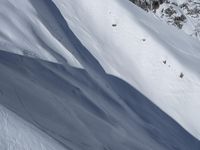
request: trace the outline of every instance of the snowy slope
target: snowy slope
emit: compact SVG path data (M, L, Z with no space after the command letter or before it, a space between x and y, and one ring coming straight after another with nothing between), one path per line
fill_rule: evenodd
M72 1L68 0L62 1L54 0L54 1L60 10L74 32L93 55L101 64L107 73L114 75L126 81L138 89L163 110L171 116L177 121L186 129L191 133L198 138L200 138L200 119L198 119L200 100L199 102L200 92L199 68L200 60L200 45L199 41L195 40L174 28L164 24L153 18L151 14L147 15L146 13L130 3L123 0L110 0L109 2L105 0L98 0L94 1L86 0L76 0ZM117 26L113 28L112 24L117 24ZM180 78L181 73L183 73L184 77ZM166 60L166 64L162 63Z
M46 16L45 20L41 18L37 11L35 10L30 1L26 0L18 0L20 1L12 0L0 0L0 20L1 24L0 35L0 47L1 49L19 54L28 56L36 58L44 59L49 61L61 63L68 63L72 65L77 67L81 67L80 63L76 60L72 54L59 42L60 38L62 38L62 34L58 31L60 31L57 27L56 23L50 15L46 15L50 12L44 12ZM59 33L59 38L55 38L52 34L53 30ZM48 26L44 26L46 20L47 21L49 20L52 22ZM42 9L45 10L46 8Z
M5 94L1 94L0 103L34 125L47 134L70 149L129 149L174 150L178 149L193 150L199 149L199 142L150 102L150 100L175 120L191 134L200 140L200 122L198 118L200 101L198 100L200 87L199 73L200 43L176 29L159 22L151 14L147 14L127 1L123 0L42 0L20 0L16 4L16 0L1 0L0 25L0 50L35 58L34 60L1 52L0 87ZM61 64L63 65L42 62L37 58ZM184 74L183 79L179 77L182 72Z
M9 131L0 142L0 144L5 143L14 147L5 146L5 150L41 150L50 149L63 150L62 145L67 150L128 150L132 149L143 150L199 150L200 146L200 142L198 141L188 133L173 120L152 103L138 91L122 80L113 76L103 73L100 80L101 85L88 74L85 70L79 69L66 65L64 66L45 62L11 54L10 53L0 52L0 78L1 88L0 103L12 111L25 120L32 124L43 132L54 139L52 142L47 136L44 141L41 136L36 132L30 131L31 126L26 124L15 116L9 117L8 126L1 122L1 127L3 124L3 130ZM60 143L60 147L55 144ZM13 143L10 143L14 137ZM25 137L30 134L29 138ZM107 85L102 87L102 84Z
M31 125L20 118L15 114L12 112L1 106L0 107L0 149L3 150L66 150L66 149L49 137L40 131L32 125Z

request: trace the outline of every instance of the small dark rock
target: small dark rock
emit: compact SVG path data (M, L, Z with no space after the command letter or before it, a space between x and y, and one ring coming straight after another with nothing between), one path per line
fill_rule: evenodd
M116 27L118 25L116 24L112 24L112 27Z
M176 6L177 6L179 5L175 2L170 3Z
M185 75L181 72L179 76L181 78L185 77L183 76Z

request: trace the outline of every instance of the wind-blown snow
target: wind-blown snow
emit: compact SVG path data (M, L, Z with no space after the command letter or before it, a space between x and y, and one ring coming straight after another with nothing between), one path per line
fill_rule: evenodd
M78 150L90 149L119 150L133 149L142 150L150 149L157 150L200 150L199 141L190 135L200 139L200 120L198 116L200 103L198 99L200 95L199 91L200 87L199 74L200 43L179 31L156 20L151 14L147 14L127 1L123 0L42 0L22 0L18 3L14 0L1 0L0 5L0 26L0 49L8 52L23 55L23 57L0 51L0 91L0 103L51 137L66 148ZM60 64L48 63L40 60L38 58ZM190 134L180 127L174 120L186 129ZM173 120L159 109L160 108L174 119ZM30 55L33 59L24 57ZM179 78L182 72L184 78ZM153 105L150 100L158 106Z

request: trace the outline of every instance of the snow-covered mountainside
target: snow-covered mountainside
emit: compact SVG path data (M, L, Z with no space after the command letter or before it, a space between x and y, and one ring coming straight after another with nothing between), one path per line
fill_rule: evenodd
M162 4L161 6L157 11L157 16L158 16L163 20L170 24L174 25L179 28L181 29L187 34L197 38L200 39L200 1L198 0L175 0L177 1L171 0L173 1L169 0Z
M0 101L3 106L14 112L19 116L36 127L36 129L16 116L6 110L2 109L0 128L1 134L0 149L5 150L64 150L128 150L132 149L143 150L175 150L179 149L184 150L199 150L200 146L200 142L193 137L188 133L173 120L152 103L138 91L122 80L104 72L98 71L101 75L97 82L87 71L66 65L55 64L37 60L15 55L5 52L0 52L0 68L1 90Z
M131 149L144 150L200 150L200 120L198 116L200 103L199 99L200 95L200 72L199 68L200 62L200 42L173 27L166 24L155 18L153 14L145 12L127 0L0 0L0 7L0 102L2 110L0 116L4 123L0 123L0 129L4 135L0 137L0 148L4 150L39 150L50 149L89 150L127 150ZM22 132L23 127L28 132ZM9 115L8 120L4 114ZM30 134L30 139L25 138ZM20 128L15 132L9 132ZM16 126L12 125L16 121Z
M200 93L199 92L200 86L199 74L200 54L200 44L198 40L195 40L174 28L163 23L155 19L130 3L122 0L112 0L108 2L100 1L92 1L86 4L85 0L63 1L63 2L55 0L56 5L60 9L62 14L69 24L72 30L89 51L99 62L107 73L114 75L124 80L135 87L176 120L191 133L200 139L200 120L198 119L200 101L199 100ZM185 74L183 78L180 78L181 73ZM58 21L63 20L60 17ZM113 27L114 23L117 25Z
M72 65L77 67L81 67L79 63L60 41L61 41L64 36L60 29L58 24L52 16L47 7L42 2L38 1L18 0L19 1L13 0L0 0L1 7L0 12L0 20L1 24L0 35L0 48L7 51L12 52L26 56L43 59L54 62L62 63L66 63L66 61ZM39 8L41 2L41 11L43 12L39 12L34 8Z
M168 24L172 25L182 30L187 34L198 39L200 39L200 1L198 0L129 0L131 1L143 9L148 12L154 12L155 16ZM154 1L157 6L155 7L152 6L153 2L151 1Z

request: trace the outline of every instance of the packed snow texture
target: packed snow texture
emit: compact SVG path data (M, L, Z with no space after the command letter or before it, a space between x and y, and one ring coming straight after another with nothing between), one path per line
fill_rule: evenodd
M158 21L151 14L147 14L129 2L124 0L31 0L0 0L0 8L0 49L8 52L0 52L0 103L7 108L42 131L47 137L47 144L51 139L68 149L82 150L86 149L123 150L130 149L147 150L196 150L200 149L199 141L190 135L191 134L200 140L200 119L198 119L200 101L198 100L200 87L199 71L200 57L200 43L178 30ZM6 53L11 52L22 56ZM159 108L169 115L164 114ZM29 56L35 59L25 58ZM51 62L43 62L41 59ZM176 120L182 127L175 122Z

